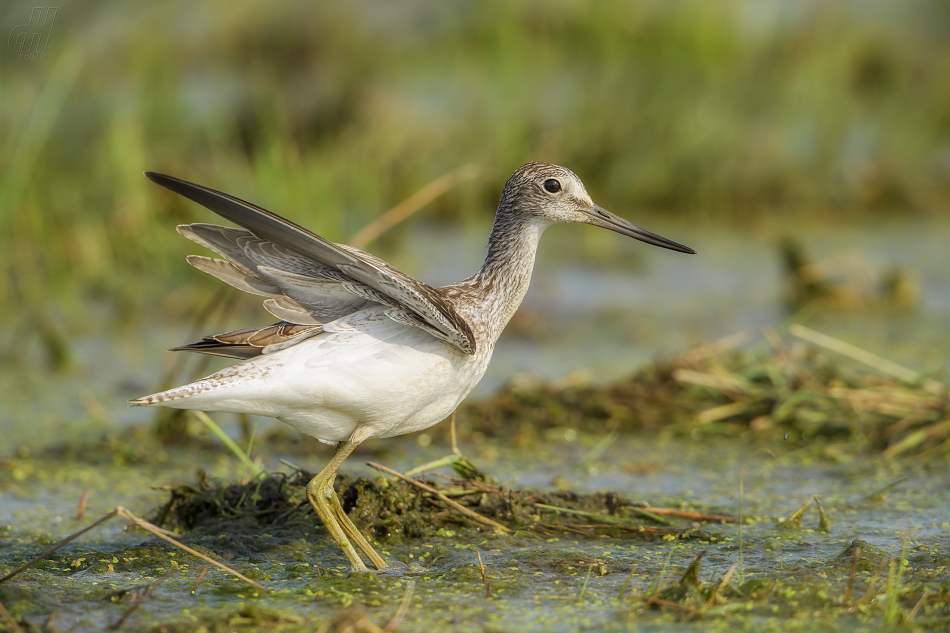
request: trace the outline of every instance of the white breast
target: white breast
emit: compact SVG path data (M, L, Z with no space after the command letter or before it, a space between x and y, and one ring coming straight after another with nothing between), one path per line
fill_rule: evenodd
M326 325L324 333L287 349L246 361L227 370L229 377L214 388L169 405L190 408L252 413L277 418L322 441L333 442L346 440L359 425L368 437L389 437L428 428L448 416L482 378L491 356L491 344L473 357L419 329L394 322L385 315L385 307L379 306L357 312Z

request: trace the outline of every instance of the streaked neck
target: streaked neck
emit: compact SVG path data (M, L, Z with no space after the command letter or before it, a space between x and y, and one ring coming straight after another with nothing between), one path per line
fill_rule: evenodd
M496 339L518 309L528 289L534 266L537 247L542 233L552 223L538 219L523 219L502 215L497 217L489 239L487 256L482 267L471 279L479 295L479 309L492 341Z

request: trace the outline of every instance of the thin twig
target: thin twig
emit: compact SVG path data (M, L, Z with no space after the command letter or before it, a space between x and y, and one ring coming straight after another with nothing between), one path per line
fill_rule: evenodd
M887 559L882 559L877 569L875 574L871 580L865 595L859 600L859 603L864 603L870 600L874 590L876 582L879 578L884 566L888 561Z
M4 605L0 601L0 615L4 621L6 621L10 626L11 630L15 633L24 633L22 629L17 622L13 617L7 610Z
M671 547L668 552L666 559L662 568L658 571L656 576L651 583L649 588L651 599L659 594L660 591L665 584L667 571L673 552L673 548Z
M165 534L166 531L138 517L122 506L117 506L116 509L105 515L85 528L71 534L46 550L36 557L0 578L0 583L2 583L50 556L63 546L101 524L118 515L130 521L139 527L168 542L178 548L202 559L211 564L216 566L262 590L265 588L234 570L188 547Z
M114 624L109 627L109 630L119 630L127 620L151 595L158 585L162 583L174 573L174 570L169 570L154 582L136 587L129 591L133 603Z
M485 583L486 589L486 599L491 599L491 581L487 578L485 568L481 556L480 551L476 548L476 553L483 582Z
M683 536L685 533L679 530L668 528L651 528L639 526L612 525L610 524L586 524L552 523L539 522L533 525L553 530L573 532L588 537L593 535L589 532L583 530L616 530L630 532L632 536L654 537L659 536Z
M591 518L606 524L621 526L632 526L630 521L622 518L609 515L603 515L585 511L538 503L534 503L533 506L546 510L566 513ZM647 510L633 506L626 506L627 509L643 517L663 525L670 525L670 522Z
M841 354L912 385L918 385L930 393L940 396L946 393L947 387L938 381L927 378L915 371L868 351L836 338L827 335L798 324L793 324L789 330L791 334L798 337Z
M411 605L411 601L414 593L415 582L411 580L406 583L406 588L404 595L396 612L382 630L386 633L390 633L396 629L406 616Z
M151 524L154 529L169 537L174 538L178 536L175 532L165 529L154 524ZM133 522L128 523L125 528L126 531L135 527L140 527Z
M2 583L39 562L47 558L61 548L76 538L112 518L117 514L116 509L86 527L69 535L41 553L36 557L0 578L0 583Z
M637 569L637 565L632 565L630 571L621 588L620 592L618 596L618 600L622 603L624 594L632 577L632 576Z
M692 608L681 605L677 603L651 596L646 600L645 607L654 604L658 606L671 608L690 614L694 614L695 612Z
M299 509L304 506L310 507L310 503L309 500L302 501L296 506L282 513L275 518L271 523L271 525L276 525L278 521L284 518L289 516ZM304 512L308 511L305 508Z
M590 538L591 534L580 529L576 526L568 524L539 523L535 524L545 528L557 530L561 532L572 532ZM616 526L598 526L601 527L610 527L614 529L630 529L628 528L623 528ZM599 527L597 526L585 526L590 528Z
M733 523L738 522L736 518L731 516L705 513L701 512L679 510L668 508L658 508L651 506L644 509L653 514L660 515L668 515L688 519L704 521L717 521L725 523Z
M744 555L743 524L744 483L744 466L740 471L739 494L739 505L738 520L737 524L739 540L739 563L740 583L744 578Z
M910 622L916 615L922 606L924 602L929 595L928 589L925 589L922 594L918 601L912 609L907 615L904 620L905 623Z
M123 615L113 624L108 629L113 631L118 630L123 626L126 621L141 605L141 603L136 603L123 613Z
M493 494L500 494L505 492L504 488L491 485L475 479L468 479L463 481L482 492Z
M178 548L200 558L206 562L211 564L264 591L264 587L229 567L224 565L162 533L157 527L146 521L137 517L129 511L121 506L117 506L115 513L133 522L140 527L166 541Z
M737 333L725 336L710 343L694 348L683 355L683 359L689 362L696 362L722 353L744 344L750 339L751 335L748 331L741 331Z
M400 223L460 183L475 177L480 173L480 168L476 164L470 163L445 174L429 183L370 223L365 226L350 238L349 244L357 248L363 248L391 228Z
M434 488L417 480L412 479L392 469L373 462L367 462L366 464L375 469L400 478L417 487L433 494L445 503L462 514L492 528L505 532L512 532L509 528L483 516L461 505L447 497Z
M202 581L211 566L212 565L208 564L204 568L198 578L191 591L191 595L195 595L198 588Z
M736 562L731 566L723 576L720 583L703 607L703 610L710 608L715 602L722 589L726 586L737 569L740 563Z
M83 519L89 495L87 490L83 492L79 504L78 510L77 512L76 521L80 521Z
M848 604L853 589L853 585L856 572L856 568L861 556L862 548L859 546L854 549L851 563L850 572L845 594L843 600L844 605Z

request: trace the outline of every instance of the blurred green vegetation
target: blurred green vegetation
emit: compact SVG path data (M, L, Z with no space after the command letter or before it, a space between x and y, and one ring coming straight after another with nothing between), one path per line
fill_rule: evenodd
M473 160L486 168L483 176L441 197L431 208L435 217L455 219L492 214L505 177L526 160L542 159L574 168L605 207L640 218L654 212L741 222L809 213L862 222L869 212L937 213L950 198L950 5L938 1L837 3L734 0L723 2L411 2L394 4L377 0L347 3L74 3L59 9L44 60L20 61L7 49L0 74L0 304L7 310L46 303L98 299L131 309L184 284L205 284L182 261L194 248L173 231L175 223L215 220L196 207L155 188L140 175L146 169L166 172L246 197L339 241L438 176ZM17 1L0 8L4 29L25 21L33 5Z

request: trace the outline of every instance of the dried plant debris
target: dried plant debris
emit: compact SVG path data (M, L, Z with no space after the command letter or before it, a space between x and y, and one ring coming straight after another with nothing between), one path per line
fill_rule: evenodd
M813 333L818 341L838 341L841 351L866 364L857 364L819 346L793 341L787 345L771 333L766 344L747 350L734 349L743 340L735 337L726 345L712 344L648 366L629 378L605 387L512 384L493 398L463 408L458 415L461 433L515 433L515 441L526 445L539 440L539 430L563 427L594 432L615 431L661 432L696 437L697 433L730 436L747 435L759 441L789 440L793 444L818 440L851 442L857 447L883 452L887 456L950 451L950 411L946 386L867 352L796 325L802 333Z
M716 537L691 527L697 518L680 519L674 515L658 516L636 506L613 491L588 494L515 490L479 481L449 478L448 482L425 481L426 485L462 506L510 531L545 537L565 533L590 537L688 539L699 535L707 539ZM171 489L169 501L154 516L154 524L183 533L195 532L241 534L300 532L303 537L321 528L307 501L305 488L312 475L301 470L291 475L274 474L249 483L216 487L204 481ZM391 542L457 533L491 531L491 527L453 509L436 496L400 479L354 477L342 475L337 478L336 489L345 510L358 527L376 539ZM719 525L732 518L717 512L708 516L711 525Z

